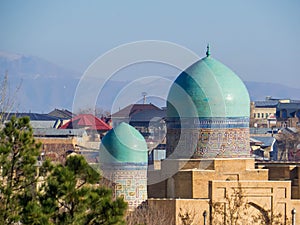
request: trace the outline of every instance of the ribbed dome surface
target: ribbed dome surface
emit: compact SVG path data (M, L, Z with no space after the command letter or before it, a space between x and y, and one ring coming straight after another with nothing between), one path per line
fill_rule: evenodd
M247 89L241 79L236 74L223 64L209 56L208 56L193 64L180 74L171 86L168 97L167 114L168 117L231 117L249 117L250 101Z
M102 142L100 146L100 161L105 163L116 162L127 162L132 163L147 162L148 158L147 149L147 145L145 140L143 136L133 127L126 123L123 122L115 128L111 130L103 137Z

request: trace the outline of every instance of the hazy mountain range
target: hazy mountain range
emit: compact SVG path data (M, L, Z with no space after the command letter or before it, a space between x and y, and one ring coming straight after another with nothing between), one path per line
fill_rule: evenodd
M9 78L9 82L10 92L13 93L14 88L21 83L21 88L17 96L18 102L16 110L22 112L26 112L30 111L35 112L48 112L55 108L72 109L73 98L81 73L75 71L71 71L56 65L45 60L34 56L29 56L4 52L0 52L0 76L2 81L4 73L7 71ZM272 96L278 98L283 98L300 99L300 89L289 87L281 84L256 82L244 81L250 93L251 100L263 100L267 96ZM120 90L130 82L122 81L111 81L104 87L105 98L101 98L100 103L100 107L106 109L110 109L114 99ZM147 88L161 89L161 88L165 89L167 87L160 87L160 82L153 82L148 84Z

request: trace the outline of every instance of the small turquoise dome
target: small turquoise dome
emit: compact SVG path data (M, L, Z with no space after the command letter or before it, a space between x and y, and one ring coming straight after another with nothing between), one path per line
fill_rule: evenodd
M126 123L123 122L115 128L111 130L103 137L102 142L100 146L100 161L105 163L116 162L123 162L136 163L147 162L148 158L148 151L146 142L144 138L140 133L140 132L133 127Z
M170 117L215 117L249 117L250 105L250 100L248 91L243 82L234 72L224 65L211 57L208 50L207 56L192 65L179 75L172 85L169 92L167 106L167 116Z

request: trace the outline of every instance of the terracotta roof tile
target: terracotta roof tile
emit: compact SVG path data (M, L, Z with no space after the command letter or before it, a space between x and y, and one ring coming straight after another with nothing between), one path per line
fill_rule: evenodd
M113 128L100 119L91 114L79 114L73 118L68 122L59 128L62 129L71 129L86 128L90 130L97 130L106 131L111 129Z

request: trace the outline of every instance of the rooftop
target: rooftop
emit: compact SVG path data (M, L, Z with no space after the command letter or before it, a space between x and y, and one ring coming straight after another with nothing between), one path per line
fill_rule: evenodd
M265 100L263 101L255 101L254 103L255 107L268 108L274 108L278 105L279 101L277 100Z
M83 129L60 129L50 128L46 129L42 128L36 128L38 129L34 129L33 132L34 136L43 137L53 137L70 136L82 136L87 132Z
M31 121L37 120L42 121L55 121L60 119L57 117L46 114L34 113L23 113L14 112L10 113L5 113L4 115L5 119L7 116L9 120L13 116L14 116L18 118L25 117L29 117Z
M74 114L70 111L65 109L57 109L55 108L54 110L48 113L48 115L60 118L61 119L70 119L74 116L76 115Z
M146 122L144 121L150 122L148 121L156 122L166 117L166 112L165 110L157 109L150 109L148 110L144 110L136 113L131 116L130 121L131 122Z
M112 114L112 118L128 118L137 113L146 110L161 110L160 108L150 103L151 104L131 104L124 108L120 110L119 111Z
M68 122L59 128L60 129L71 129L86 128L90 130L96 130L107 131L113 128L100 119L91 114L79 114L73 118Z

